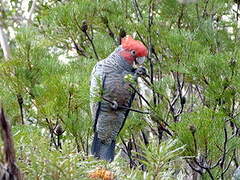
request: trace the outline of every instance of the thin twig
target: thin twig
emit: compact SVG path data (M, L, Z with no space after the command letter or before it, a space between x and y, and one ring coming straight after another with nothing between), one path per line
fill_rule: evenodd
M181 12L178 19L177 23L179 30L181 27L181 21L183 17L184 13L184 9L185 5L183 3L181 7Z
M227 130L225 126L224 128L224 140L223 153L222 162L221 160L220 167L223 169L224 167L224 165L227 152L227 148L226 150L227 146L228 139ZM223 171L221 175L221 179L224 179L224 175L223 177L224 173L223 174L224 170L223 170Z
M130 84L128 85L138 94L140 98L142 98L147 105L152 109L152 106L150 104L142 94L141 96L141 94L135 87Z
M21 94L18 94L17 96L17 100L19 105L21 118L22 125L26 124L24 122L23 108L23 98Z
M193 166L187 159L186 161L191 168L193 170L201 175L203 174L201 170L197 169L194 167Z
M199 11L199 7L197 2L196 5L196 10L198 22L200 20Z
M79 24L77 20L75 15L74 14L74 19L78 28L80 29L78 30L81 30L85 35L89 41L91 45L97 60L99 60L98 54L97 54L95 46L93 42L93 40L89 35L87 32L87 30L83 30Z
M129 164L130 168L134 168L132 167L137 165L135 163L132 159L132 154L130 149L129 151L129 149L123 138L120 136L120 138L124 146L127 151L127 152L122 148L126 155L127 154L128 155L130 162L129 160Z
M202 165L198 162L196 158L194 158L194 162L200 167L206 170L212 180L214 180L214 178L211 172L209 167L206 167Z
M227 166L223 171L221 175L222 179L224 178L224 174L226 173L230 166L234 157L234 152L233 155L232 155L230 160Z
M93 42L92 38L90 38L90 37L87 32L88 31L84 32L84 33L90 42L92 46L92 48L97 59L98 61L99 59L98 54L97 54L95 46Z
M203 18L207 16L207 9L209 1L210 0L206 0L205 5L203 12Z
M140 22L142 18L143 18L140 10L138 5L137 0L133 0L133 4L135 11L136 16L138 20L138 22ZM139 18L139 16L140 16L140 17ZM140 20L140 18L141 18L141 19Z
M179 93L177 94L179 94L180 102L181 107L180 108L178 112L175 116L175 117L177 121L178 116L182 114L184 108L185 102L183 102L183 98L184 98L182 94L182 90L184 86L184 80L182 83L182 85L181 85L179 77L179 73L177 71L177 84L178 88L177 88Z

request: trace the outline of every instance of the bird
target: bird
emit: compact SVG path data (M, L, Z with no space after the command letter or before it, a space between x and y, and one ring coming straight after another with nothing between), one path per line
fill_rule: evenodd
M130 75L135 80L146 72L145 68L141 67L144 62L145 57L148 55L148 48L140 41L134 39L128 35L121 39L121 44L106 58L97 62L92 71L90 79L90 106L92 117L94 134L91 149L91 154L96 158L110 162L114 161L116 138L123 127L129 113L131 105L135 96L135 92L130 86L130 82L125 79ZM139 68L134 68L136 64Z

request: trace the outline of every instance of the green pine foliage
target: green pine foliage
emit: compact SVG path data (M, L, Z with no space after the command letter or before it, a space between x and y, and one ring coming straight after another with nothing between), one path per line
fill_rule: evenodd
M111 170L118 179L187 179L193 173L201 179L231 179L233 173L239 164L239 130L240 126L239 111L240 72L239 63L240 54L239 33L239 1L213 0L209 1L199 0L194 3L180 3L176 0L120 0L84 0L60 1L50 0L38 3L34 15L34 20L28 26L12 19L20 13L20 2L13 0L4 6L0 20L5 31L10 27L14 29L16 36L8 39L12 56L11 60L5 60L0 50L0 100L12 125L16 152L18 157L17 162L26 179L89 179L87 174L99 167L105 167ZM149 55L144 65L147 69L149 77L146 84L148 90L147 94L150 98L146 106L141 105L145 100L138 97L131 108L149 111L148 115L131 112L117 140L117 158L112 164L96 160L90 155L90 146L92 138L92 122L89 103L89 80L91 71L96 62L106 57L119 45L120 39L125 33L131 35L140 40L149 48ZM0 152L1 162L4 157Z

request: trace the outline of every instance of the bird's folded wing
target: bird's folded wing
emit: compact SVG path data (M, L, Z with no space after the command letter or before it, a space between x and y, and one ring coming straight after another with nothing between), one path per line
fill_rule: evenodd
M102 91L103 83L103 74L104 76L103 69L103 64L100 62L98 62L93 69L92 74L91 72L90 85L90 108L92 116L92 120L94 121L94 128L96 127L98 112L100 107L100 103Z

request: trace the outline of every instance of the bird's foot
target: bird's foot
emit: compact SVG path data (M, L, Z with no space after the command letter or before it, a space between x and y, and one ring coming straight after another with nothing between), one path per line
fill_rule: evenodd
M113 110L117 110L118 108L118 103L116 101L112 101L111 106L111 107Z
M142 67L140 67L135 70L135 74L138 76L143 76L147 74L147 72L146 68Z

